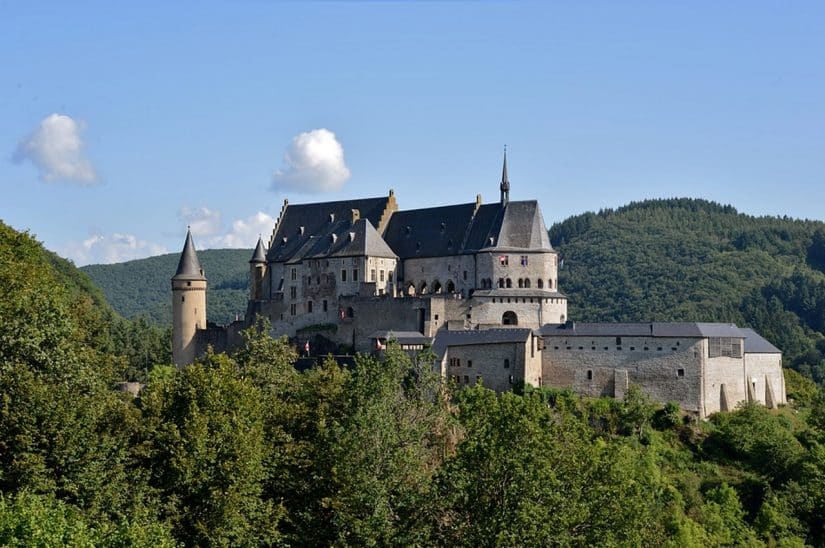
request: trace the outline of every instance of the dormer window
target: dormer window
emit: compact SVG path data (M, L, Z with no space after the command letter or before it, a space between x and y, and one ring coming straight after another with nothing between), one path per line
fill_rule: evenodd
M329 215L329 219L330 223L334 222L335 218L335 214L334 213L330 213Z
M303 235L305 231L305 227L304 226L300 226L298 231L300 235Z
M405 231L406 235L410 235L411 233L411 228L408 224L405 228Z
M491 235L491 237L489 237L489 245L494 245L494 239Z
M286 236L283 236L282 239L282 243L285 244L287 243L288 239Z
M332 233L331 238L333 244L337 242L337 238L338 238L337 234L333 234Z
M349 232L349 240L350 242L354 242L355 236L355 232Z
M441 232L443 233L446 229L446 222L442 222L440 226Z
M421 244L422 243L418 242L416 244L416 252L419 252L421 248Z

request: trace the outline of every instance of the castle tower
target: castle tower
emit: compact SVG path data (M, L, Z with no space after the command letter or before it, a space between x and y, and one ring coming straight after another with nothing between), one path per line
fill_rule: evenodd
M507 168L506 146L505 144L502 175L502 179L500 184L501 198L501 205L506 206L509 201L509 195L510 185L508 177Z
M188 230L176 273L171 279L172 286L173 318L172 340L173 360L178 367L184 366L193 362L197 355L196 340L197 329L206 329L206 292L207 282L197 256L191 234Z
M250 262L250 300L259 300L263 299L263 282L266 275L267 264L266 261L266 251L261 237L260 236Z

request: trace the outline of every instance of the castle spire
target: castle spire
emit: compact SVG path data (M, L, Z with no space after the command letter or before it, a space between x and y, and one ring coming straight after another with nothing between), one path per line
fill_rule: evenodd
M508 177L507 168L506 145L504 147L504 154L502 174L502 179L500 184L501 198L501 203L504 207L509 203L509 195L510 185Z
M258 241L252 257L249 263L266 263L266 251L260 234Z
M188 226L186 238L174 279L205 280L202 268L199 262L191 234L191 230Z

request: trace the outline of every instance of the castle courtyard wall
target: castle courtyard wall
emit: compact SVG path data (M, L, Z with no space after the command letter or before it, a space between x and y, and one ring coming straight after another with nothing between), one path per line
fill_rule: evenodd
M622 397L629 384L636 384L649 396L660 402L676 401L687 411L701 412L703 353L703 340L696 338L665 338L623 337L619 346L615 337L587 337L545 336L542 357L542 380L544 385L569 388L580 394L593 397Z

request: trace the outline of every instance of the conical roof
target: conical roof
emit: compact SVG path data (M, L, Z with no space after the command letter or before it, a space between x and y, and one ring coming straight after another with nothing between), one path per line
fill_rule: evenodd
M263 243L262 238L259 236L258 242L251 258L250 263L266 263L266 250Z
M173 279L184 280L206 280L197 256L190 230L188 228L186 238L177 269L176 273Z

